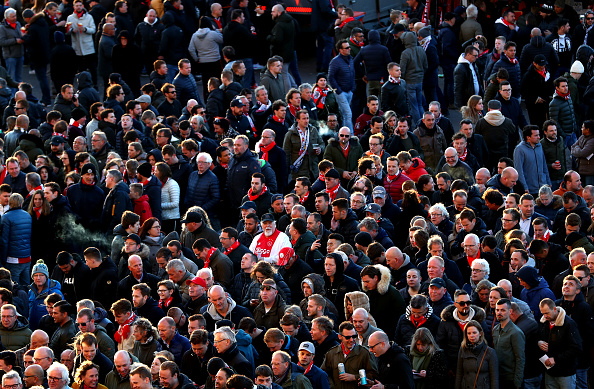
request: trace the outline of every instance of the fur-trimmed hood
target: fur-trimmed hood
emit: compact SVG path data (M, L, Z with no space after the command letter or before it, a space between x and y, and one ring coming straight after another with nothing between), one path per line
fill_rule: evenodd
M444 309L441 313L441 319L444 321L457 322L453 315L455 309L456 309L454 304L451 304ZM471 319L479 322L479 323L483 322L486 316L485 311L481 308L475 305L470 305L470 309L474 311L474 314L471 318L469 315L469 320Z
M140 246L140 250L132 255L137 255L141 257L143 259L148 259L150 254L150 249L145 243L141 243ZM127 255L127 253L125 251L125 247L123 247L121 251L121 252L123 255Z
M345 294L344 299L344 303L345 317L349 318L350 316L347 310L347 300L350 300L353 308L353 312L358 308L364 308L369 314L370 310L370 306L369 297L365 293L358 291L350 292ZM376 326L376 322L370 313L368 319L371 326Z
M563 326L565 322L566 312L562 307L558 306L556 308L558 312L558 314L554 325L559 327ZM544 323L547 321L543 315L540 319L540 323Z
M388 290L390 285L391 278L391 274L390 269L383 265L377 264L372 266L376 267L380 271L381 277L377 285L377 290L380 295L384 295ZM362 284L362 288L365 293L369 290Z
M563 201L561 196L557 195L553 195L553 200L549 207L551 207L554 209L558 209L562 208L563 204ZM540 198L538 198L535 200L536 206L543 207L543 205L541 202Z

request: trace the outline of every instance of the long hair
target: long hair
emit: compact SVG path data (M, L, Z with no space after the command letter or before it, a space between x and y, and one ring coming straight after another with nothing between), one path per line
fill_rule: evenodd
M416 343L419 341L425 345L429 345L429 356L433 356L436 351L440 349L430 331L426 328L422 327L417 329L412 338L410 348L411 348L411 352L416 349Z
M462 340L461 347L466 348L469 342L467 338L467 329L471 327L473 327L477 328L480 334L480 337L477 343L478 346L484 342L484 334L483 329L479 322L475 320L471 320L465 325L464 330L464 339Z
M193 206L189 208L186 214L186 216L188 212L197 212L201 214L203 222L208 227L212 229L212 225L208 216L204 210L204 209L198 206Z
M142 239L147 236L149 231L152 227L155 222L159 222L159 226L161 224L157 218L155 217L151 217L144 222L139 231L139 237Z
M27 211L33 218L35 211L34 213L33 207L34 209L34 201L35 196L39 194L42 198L41 215L45 216L49 216L51 208L49 203L46 199L42 190L36 190L33 195L28 207Z
M474 126L482 116L482 112L481 112L476 109L476 106L483 97L477 95L473 95L468 99L467 106L462 107L460 110L462 114L463 119L470 119L473 123Z

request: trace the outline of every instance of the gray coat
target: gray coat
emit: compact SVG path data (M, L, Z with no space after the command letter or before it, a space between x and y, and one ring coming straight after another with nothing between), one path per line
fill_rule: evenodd
M481 346L479 346L473 351L463 347L460 348L458 359L455 388L458 389L471 389L475 388L488 389L495 389L499 387L498 381L499 377L498 359L495 350L487 346L485 341ZM474 384L476 379L476 387Z
M2 48L2 54L3 58L18 58L23 57L24 53L24 44L19 44L15 41L18 39L22 39L21 25L17 20L16 24L16 28L14 30L5 20L0 23L0 45Z
M415 84L422 83L424 75L428 68L428 62L426 54L422 47L418 45L417 36L414 32L406 32L402 34L401 39L406 48L402 53L400 62L402 73L401 77L410 85Z
M274 101L279 100L285 101L286 93L287 92L282 74L280 74L275 78L268 69L261 75L261 84L267 90L270 101Z
M192 36L188 49L189 53L196 62L201 63L210 63L219 61L220 59L219 45L223 45L223 37L222 32L210 30L209 28L200 28Z

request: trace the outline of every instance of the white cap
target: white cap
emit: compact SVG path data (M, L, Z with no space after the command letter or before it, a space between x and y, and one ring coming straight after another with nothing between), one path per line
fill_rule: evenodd
M302 342L299 347L298 351L304 350L309 352L311 354L315 354L315 349L314 345L310 342Z
M580 61L576 60L572 65L570 69L570 73L578 73L583 74L584 72L584 67L582 63Z

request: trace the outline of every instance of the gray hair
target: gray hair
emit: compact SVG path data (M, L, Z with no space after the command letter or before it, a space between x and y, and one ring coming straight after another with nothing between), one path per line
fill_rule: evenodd
M363 227L369 231L379 231L379 226L376 220L370 217L365 217L358 225L359 230Z
M5 19L9 17L10 15L15 14L17 13L15 9L13 8L7 8L4 13L4 17Z
M489 263L484 259L480 258L473 260L473 264L475 263L482 267L482 271L483 269L485 272L485 279L488 279L488 277L490 273L490 268Z
M232 344L236 343L236 339L235 334L232 329L228 326L224 326L219 328L214 331L213 335L220 334L224 339L228 339L231 341L231 345Z
M260 91L265 90L266 92L266 88L265 87L261 85L262 86L258 86L254 91L254 95L257 97Z
M313 88L311 84L307 83L302 83L299 87L299 92L301 92L301 93L306 90L312 90Z
M435 244L439 244L443 250L444 246L444 243L442 239L439 235L434 235L430 237L427 243L427 247L429 251L430 250L432 245Z
M471 233L469 235L468 233L464 239L465 241L468 238L472 239L474 243L478 245L480 241L479 237L475 234Z
M4 374L2 378L2 386L5 387L5 381L9 379L16 379L18 382L18 384L22 384L22 381L20 376L16 371L12 370L10 370L10 371Z
M50 372L55 370L59 371L61 375L63 380L65 381L65 385L63 386L68 386L70 382L68 370L66 366L58 362L53 362L47 371L47 376L49 376Z
M92 300L88 299L85 299L78 301L76 305L78 311L79 310L83 308L87 308L93 311L95 310L95 306Z
M213 277L213 273L211 268L210 267L206 267L199 270L196 275L199 277L204 274L205 274L212 278Z
M553 192L551 188L549 186L545 185L544 185L540 187L539 192L539 196L544 194L546 195L553 196Z
M449 216L448 212L446 208L443 203L437 203L430 207L429 212L429 213L436 212L436 211L440 212L442 216Z
M211 155L205 152L200 152L197 156L196 161L198 161L202 156L206 161L208 163L212 163L213 160L212 159Z
M476 19L478 16L478 8L473 4L472 4L468 6L466 10L467 18L469 18Z
M183 263L180 259L173 259L169 261L166 266L166 270L168 271L172 269L178 271L186 271L185 267Z
M92 134L92 136L96 136L100 138L103 142L107 142L107 137L105 133L106 132L100 131L94 131Z

